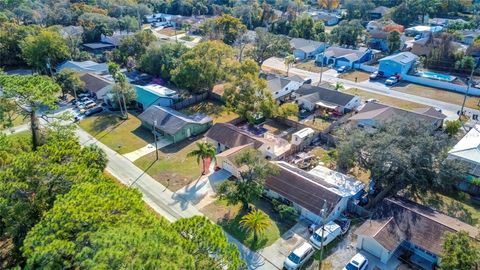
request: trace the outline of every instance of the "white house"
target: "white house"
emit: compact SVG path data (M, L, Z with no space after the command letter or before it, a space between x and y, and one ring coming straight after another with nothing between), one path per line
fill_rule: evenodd
M304 128L292 134L291 143L295 145L299 145L301 144L310 138L312 138L313 137L315 133L313 129L309 128Z
M276 76L268 79L267 84L268 88L271 92L275 100L283 100L289 96L293 92L300 88L304 82L301 78L297 76L288 77L280 77Z

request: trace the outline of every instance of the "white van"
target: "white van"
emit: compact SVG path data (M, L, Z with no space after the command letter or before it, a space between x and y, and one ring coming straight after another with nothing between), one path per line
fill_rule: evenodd
M304 243L291 252L285 260L284 264L284 268L288 270L296 270L301 268L310 258L314 253L314 249L313 248L308 242L304 242Z
M334 222L332 221L324 225L323 240L323 247L324 247L334 240L334 239L340 235L342 231L340 226ZM310 241L315 248L320 249L322 245L322 227L320 227L320 228L316 230L310 238Z

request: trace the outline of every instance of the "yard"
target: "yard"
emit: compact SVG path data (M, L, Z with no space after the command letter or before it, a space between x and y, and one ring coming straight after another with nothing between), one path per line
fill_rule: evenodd
M378 94L373 93L357 89L358 88L351 88L341 91L343 92L354 95L360 96L363 100L370 99L375 99L382 103L400 108L408 110L411 110L417 108L423 108L427 106L422 104L421 104L400 99L391 97L386 95Z
M300 63L295 65L295 68L306 70L311 72L320 73L322 69L321 66L318 66L313 59L309 61ZM325 71L329 69L328 67L323 67L323 71Z
M329 127L331 124L331 123L321 118L317 117L314 119L306 119L302 120L297 117L299 116L289 116L288 119L293 121L298 122L315 129L322 131Z
M172 191L176 191L193 181L197 179L201 176L201 165L198 164L195 157L187 157L187 154L196 148L196 143L202 140L202 137L197 137L197 139L188 140L161 148L159 151L159 160L156 160L156 156L155 152L145 155L133 163L143 170L163 185Z
M208 101L201 102L192 106L182 109L181 112L189 115L197 113L203 113L208 115L213 118L213 123L224 123L229 122L239 117L238 115L232 112L228 111L226 107L222 104L218 102L207 100Z
M370 73L369 73L362 71L349 71L351 72L344 73L339 76L340 78L348 80L355 82L355 78L357 78L357 81L360 82L364 81L369 80Z
M240 227L239 222L241 218L245 213L241 210L241 204L228 206L226 201L219 199L201 209L201 210L205 215L218 224L223 227L223 229L248 247L253 250L257 250L263 247L271 245L293 226L295 222L281 221L278 215L273 212L271 203L263 199L260 200L253 203L254 206L267 214L270 218L270 225L263 235L259 236L257 243L253 243L253 235L246 232Z
M143 147L154 141L151 132L147 129L141 126L141 121L135 116L129 113L129 118L126 120L122 120L117 114L107 113L104 113L88 117L80 121L79 126L107 146L121 154L128 153Z
M162 34L168 36L173 36L185 33L185 31L181 30L176 30L172 27L168 27L170 28L165 28L158 30L157 29L157 33Z
M407 84L405 83L401 83L391 89L410 94L437 100L460 105L463 103L464 95L457 93L449 91L411 83ZM467 97L465 105L470 108L476 109L480 109L479 103L480 101L480 97Z

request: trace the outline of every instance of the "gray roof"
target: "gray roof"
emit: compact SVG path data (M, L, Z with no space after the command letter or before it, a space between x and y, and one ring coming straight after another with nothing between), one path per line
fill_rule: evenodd
M291 80L291 81L295 81L300 83L304 83L306 81L303 78L298 75L293 75L287 78Z
M198 114L190 116L184 114L180 112L174 110L170 108L154 105L146 109L143 113L139 115L139 119L143 122L149 125L153 126L156 120L156 128L165 132L165 133L173 135L182 129L185 125L190 124L196 124L201 125L206 124L213 121L209 116Z
M375 8L368 12L371 13L377 13L382 15L382 16L389 11L389 8L384 6L379 6Z
M60 71L64 69L71 69L78 72L85 73L83 72L102 73L107 73L108 71L108 67L107 63L99 63L92 61L66 61L57 66L57 71Z
M85 84L84 89L91 92L96 93L101 90L108 86L113 84L114 83L101 77L90 73L84 73L80 78Z
M416 61L418 58L418 56L410 52L402 52L400 53L385 57L379 60L380 61L393 61L403 65L403 64L407 64L411 62Z
M446 118L446 116L432 108L421 108L411 111L389 106L384 104L370 102L365 105L358 113L350 118L350 120L358 121L361 120L367 120L384 121L393 119L398 118L408 118L414 120L423 120L428 122L435 123L439 120L442 120ZM431 111L434 110L435 112Z
M351 100L355 98L355 96L341 92L320 87L314 86L306 84L300 87L295 93L301 97L297 99L304 99L310 102L315 103L319 101L323 101L339 106L346 106Z
M325 43L312 40L309 40L301 38L293 38L290 40L290 44L292 48L296 49L301 50L308 53L308 52L312 52L316 50L318 48L324 45L324 44Z
M353 49L345 48L337 46L332 46L328 48L327 48L324 53L326 57L345 58L346 58L351 61L355 61L359 59L365 55L369 50L370 49L363 47L358 48L360 49Z
M101 49L113 48L116 47L112 44L108 43L97 42L99 43L84 43L83 46L87 48L92 50Z
M217 123L209 129L205 135L206 137L211 139L222 144L229 148L232 148L248 144L252 144L255 149L257 149L264 144L263 142L257 138L237 127L231 124L227 123Z
M326 12L321 12L313 16L313 19L316 20L321 20L326 22L331 20L334 19L339 19L339 17L333 14L325 13Z
M268 89L272 92L276 92L281 90L291 82L291 80L286 78L278 77L268 80Z

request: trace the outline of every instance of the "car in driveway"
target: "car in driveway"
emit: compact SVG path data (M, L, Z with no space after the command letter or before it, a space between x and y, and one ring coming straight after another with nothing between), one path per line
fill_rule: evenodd
M340 226L336 223L332 221L330 221L330 222L324 225L323 228L323 233L322 231L322 227L318 228L312 235L310 238L310 242L315 248L319 249L323 246L324 247L328 245L330 243L336 238L342 234L342 230Z
M363 255L359 253L357 253L349 262L343 269L344 270L363 270L367 269L368 265L368 259Z
M335 70L339 73L343 73L347 71L348 70L347 66L341 66Z
M384 72L382 71L374 71L369 77L370 80L376 80L384 77Z
M284 263L284 269L291 270L295 270L299 269L311 258L314 253L314 248L308 242L304 242L299 246L292 251L285 260Z
M399 82L399 78L396 76L392 76L388 78L385 82L386 85L391 86L397 84Z
M104 110L103 108L99 106L100 107L95 107L90 109L85 112L85 116L89 116L100 113L101 112Z

